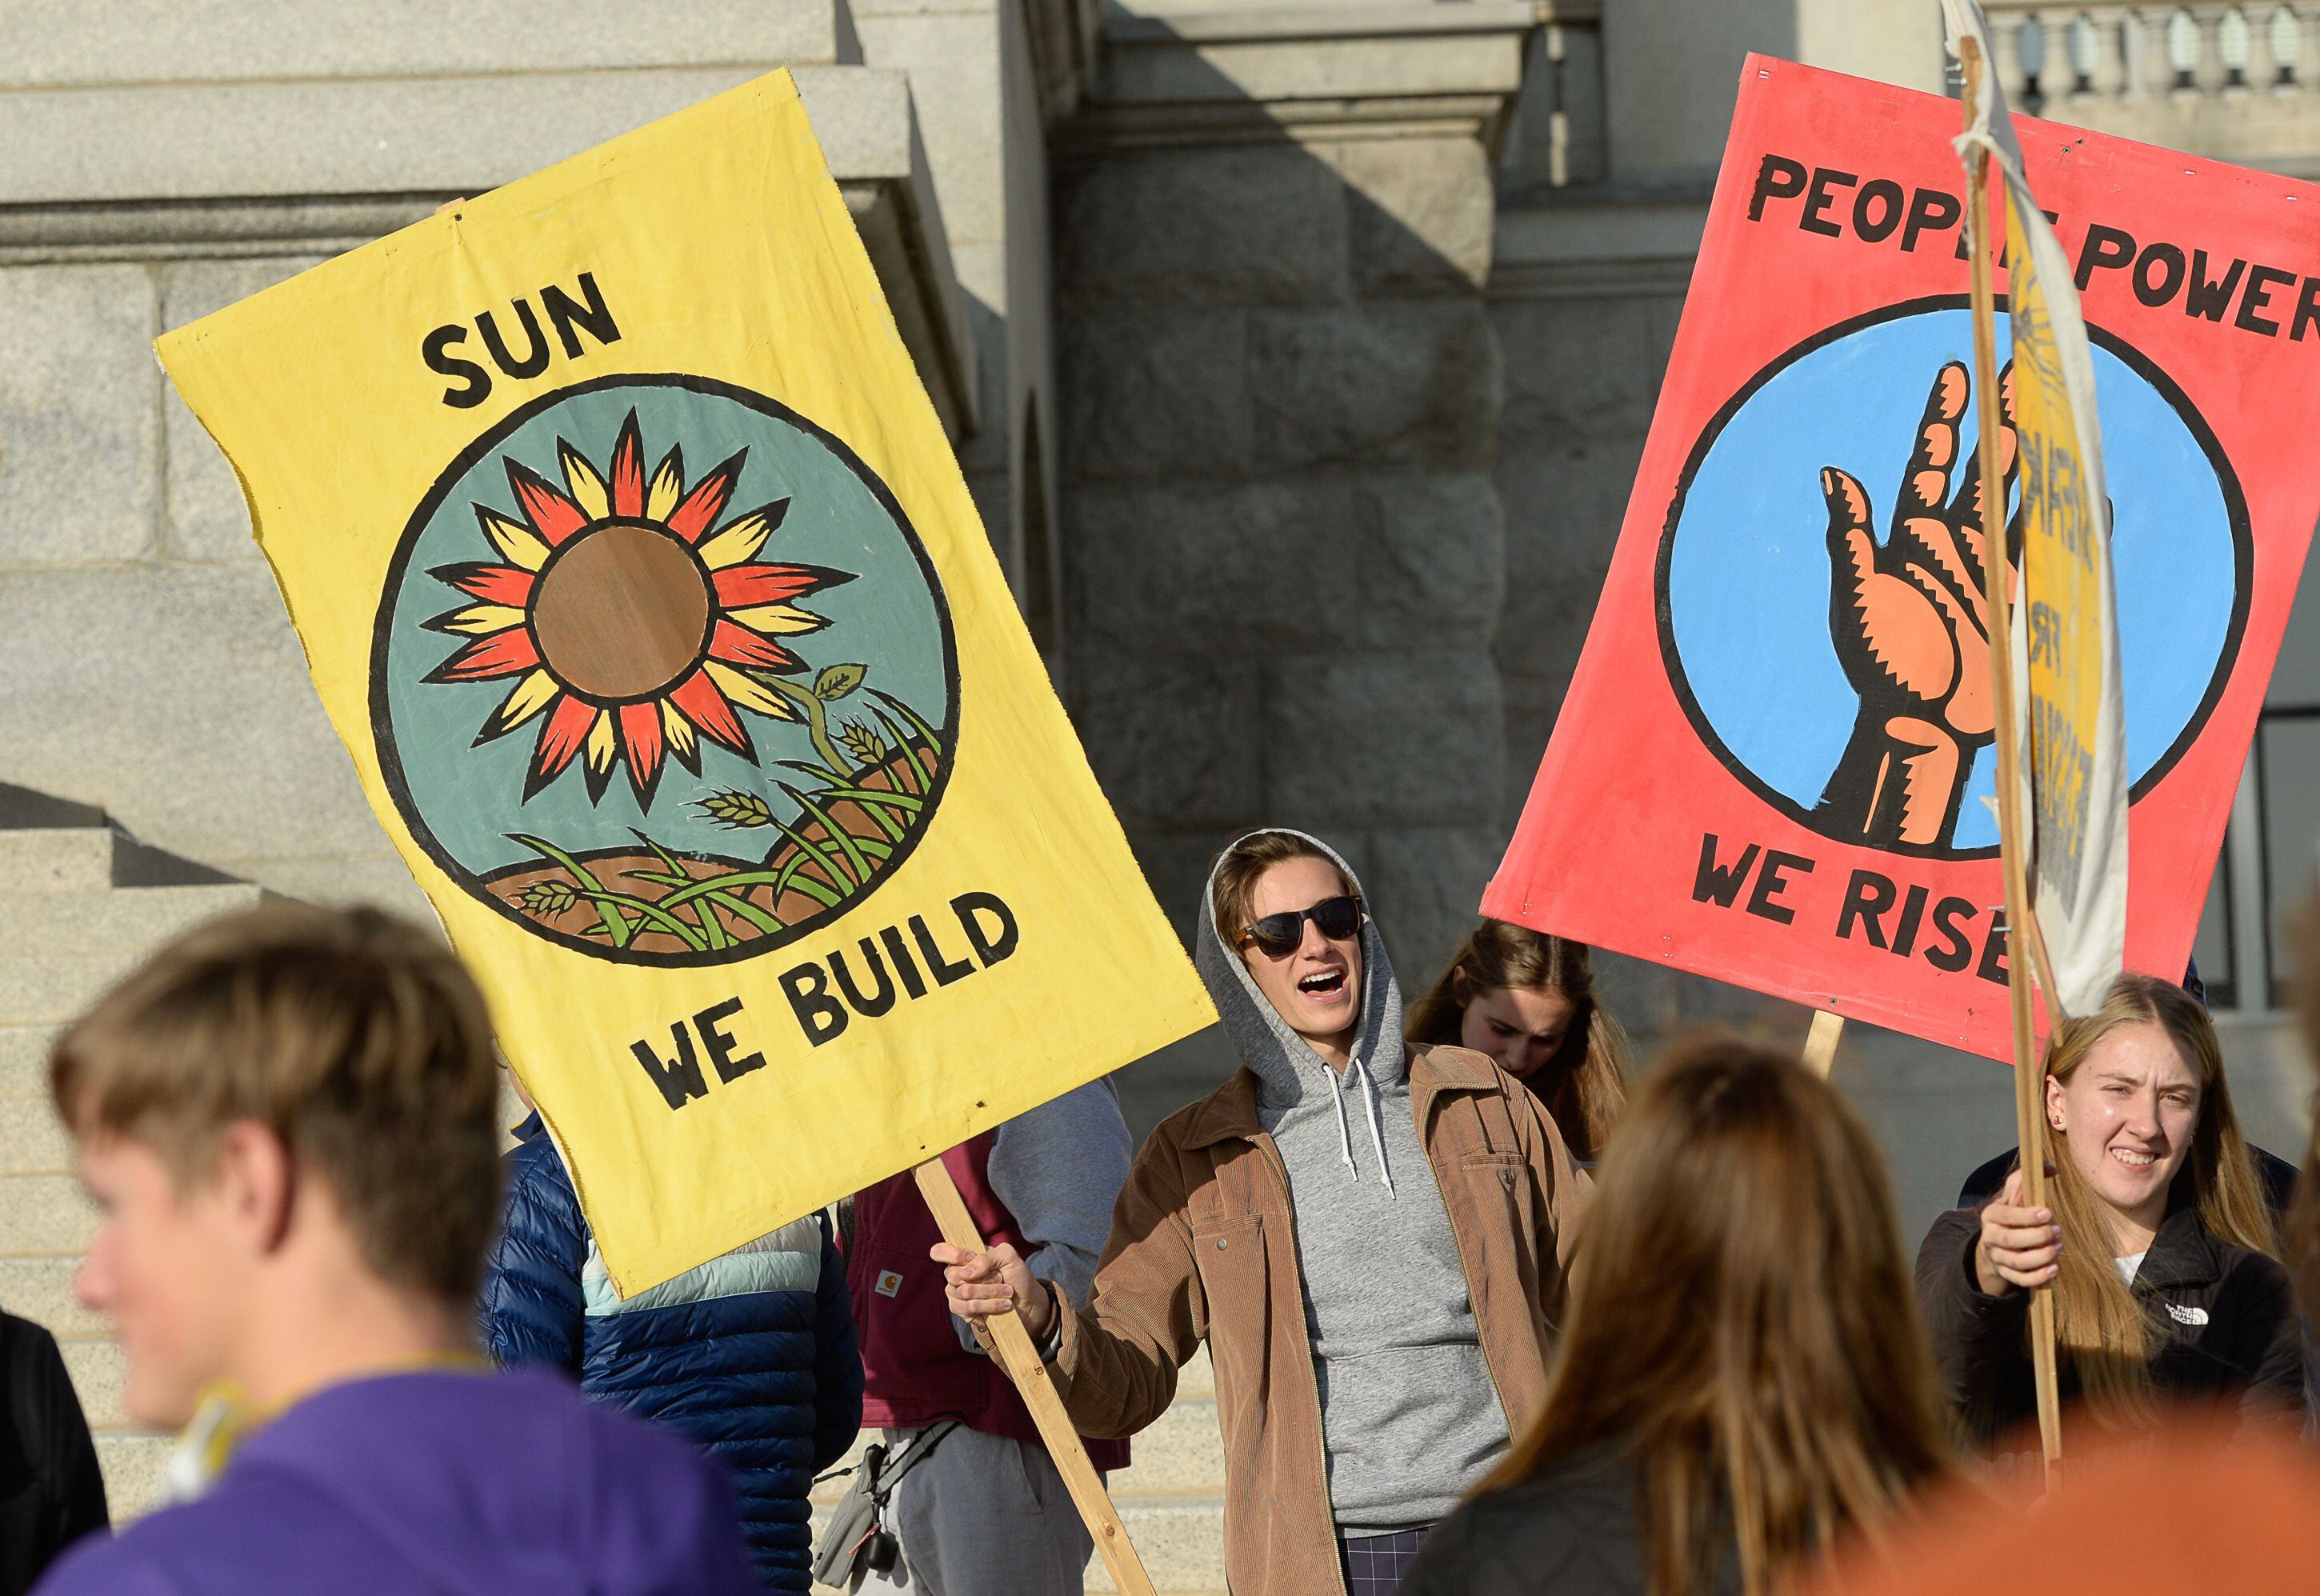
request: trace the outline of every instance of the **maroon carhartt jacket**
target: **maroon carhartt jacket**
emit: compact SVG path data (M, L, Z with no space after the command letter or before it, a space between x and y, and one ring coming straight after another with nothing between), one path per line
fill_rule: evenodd
M916 1429L949 1418L982 1432L1041 1445L1029 1412L997 1361L964 1347L945 1300L943 1268L929 1256L941 1234L910 1172L904 1172L857 1194L845 1256L865 1377L862 1422L866 1426ZM1010 1244L1028 1258L1039 1243L1023 1236L1015 1217L992 1190L986 1173L995 1132L986 1132L942 1156L970 1213L989 1245ZM1129 1457L1126 1440L1088 1440L1085 1444L1094 1467L1104 1472L1124 1468Z

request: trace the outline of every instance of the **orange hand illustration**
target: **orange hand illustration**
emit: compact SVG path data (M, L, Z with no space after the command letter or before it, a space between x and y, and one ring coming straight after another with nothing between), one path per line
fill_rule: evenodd
M1954 496L1950 492L1971 386L1965 366L1952 361L1936 374L1886 542L1876 541L1867 494L1854 476L1832 466L1820 473L1829 513L1827 545L1832 566L1830 626L1838 657L1861 701L1853 731L1815 812L1870 845L1945 846L1953 838L1973 754L1995 739L1985 583L1985 513L1978 458L1965 460ZM2011 365L2000 377L2001 514L2016 480ZM2007 533L2005 587L2010 592L2020 535L2019 517Z

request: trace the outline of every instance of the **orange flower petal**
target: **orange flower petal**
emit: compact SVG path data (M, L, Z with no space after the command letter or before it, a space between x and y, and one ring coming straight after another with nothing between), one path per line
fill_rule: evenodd
M799 565L758 563L729 567L712 573L712 583L720 605L729 611L779 603L852 580L852 575L828 568Z
M709 737L754 762L756 757L748 734L731 705L702 669L697 669L668 694L669 699L691 722Z
M803 669L802 661L784 647L727 619L718 619L710 638L709 657L727 664L760 667L785 672Z
M618 712L620 734L639 808L648 809L663 766L666 748L657 703L650 702L622 706Z
M505 462L510 485L527 520L550 547L559 545L587 524L588 519L577 504L538 474L511 458Z
M615 517L636 519L642 515L646 502L642 442L636 413L631 409L620 431L612 459L611 509Z
M459 648L423 679L429 683L479 681L520 675L539 667L542 662L529 629L520 627L471 642Z
M583 746L598 713L594 706L567 695L561 700L544 723L525 783L524 798L527 802L551 783L568 766Z
M537 580L534 571L479 562L443 566L429 571L431 576L488 604L521 608L528 604Z
M711 471L670 511L666 522L670 530L688 543L697 543L713 524L728 501L739 478L747 452L746 448Z

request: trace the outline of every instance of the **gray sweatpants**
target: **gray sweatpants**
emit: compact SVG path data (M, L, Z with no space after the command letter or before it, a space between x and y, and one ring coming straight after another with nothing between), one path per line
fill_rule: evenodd
M901 1545L903 1563L892 1575L870 1575L864 1590L895 1590L915 1583L922 1596L1083 1596L1084 1572L1093 1544L1055 1465L1043 1447L958 1427L897 1483L887 1522ZM884 1431L889 1456L899 1455L920 1433L908 1428Z

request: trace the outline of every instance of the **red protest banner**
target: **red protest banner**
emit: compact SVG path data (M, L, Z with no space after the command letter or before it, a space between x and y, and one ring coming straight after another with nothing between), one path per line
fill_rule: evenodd
M1577 672L1513 842L1483 901L1483 912L1995 1056L2007 1056L2007 939L1993 812L1995 705L1980 590L1983 544L1955 102L1752 56L1672 358L1617 549ZM2129 968L2181 972L2320 503L2307 448L2320 391L2320 187L2023 117L2016 119L2027 175L2073 266L2091 339L2111 503L2130 792Z

